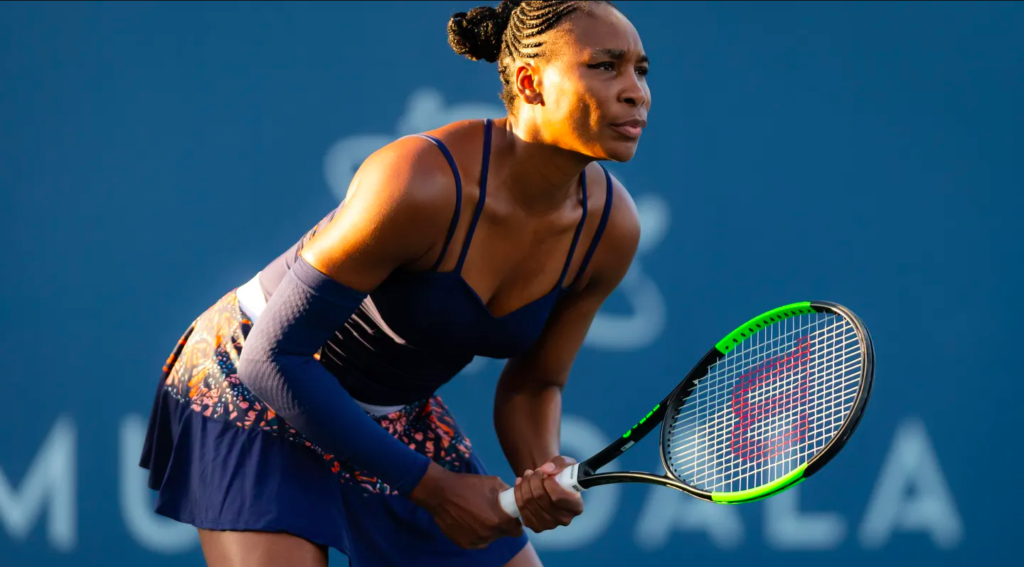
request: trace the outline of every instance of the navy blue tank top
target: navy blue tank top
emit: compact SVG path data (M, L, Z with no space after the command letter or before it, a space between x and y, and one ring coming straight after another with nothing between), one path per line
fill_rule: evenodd
M456 206L441 253L430 271L397 270L368 295L360 307L321 349L321 363L332 372L355 399L368 404L395 405L411 403L428 397L451 379L477 356L505 359L523 354L539 337L555 303L566 290L565 279L587 216L587 188L585 171L581 175L583 212L574 234L569 253L556 285L545 295L503 316L493 316L484 302L460 275L485 202L491 139L491 120L486 120L479 199L455 267L450 273L438 271L454 235L461 212L462 194L461 178L452 154L438 138L422 134L417 135L434 143L444 155L455 177ZM260 273L260 283L265 296L269 298L308 240L335 215L337 208ZM612 205L611 178L605 169L607 195L598 227L577 273L584 274L604 231Z

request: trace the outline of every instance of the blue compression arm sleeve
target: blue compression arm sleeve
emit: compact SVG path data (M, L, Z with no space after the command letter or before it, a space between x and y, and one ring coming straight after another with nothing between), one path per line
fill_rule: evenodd
M313 356L320 348L350 317L366 296L326 276L300 257L278 286L246 339L238 366L239 380L293 427L325 451L377 476L402 494L410 493L425 473L431 461L393 437L373 421L331 374Z

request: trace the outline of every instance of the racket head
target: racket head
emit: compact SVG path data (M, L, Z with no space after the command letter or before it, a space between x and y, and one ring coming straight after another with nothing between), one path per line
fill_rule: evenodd
M667 477L679 482L678 488L705 500L726 504L753 502L777 494L813 475L842 449L858 425L869 400L874 374L874 348L868 329L852 311L838 304L819 300L781 306L746 322L716 344L669 396L661 429L661 455Z

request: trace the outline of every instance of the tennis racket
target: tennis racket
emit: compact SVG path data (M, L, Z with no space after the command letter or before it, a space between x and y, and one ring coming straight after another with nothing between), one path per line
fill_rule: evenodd
M852 311L835 303L811 301L782 306L752 319L717 342L672 392L619 438L597 454L560 472L555 479L563 488L579 491L609 483L648 483L677 489L704 500L725 504L753 502L781 493L816 473L842 449L858 425L870 395L874 371L874 351L868 329ZM665 475L640 472L597 472L649 434L661 423L660 452ZM520 516L512 488L500 493L501 506L512 516Z

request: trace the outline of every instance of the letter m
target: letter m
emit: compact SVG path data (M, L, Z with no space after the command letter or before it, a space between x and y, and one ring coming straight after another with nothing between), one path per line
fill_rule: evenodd
M48 512L46 530L47 540L54 549L65 552L73 550L76 544L76 500L75 496L76 474L76 433L74 424L69 417L61 416L55 423L19 485L15 487L0 468L0 524L13 540L22 541L26 539L46 507Z

